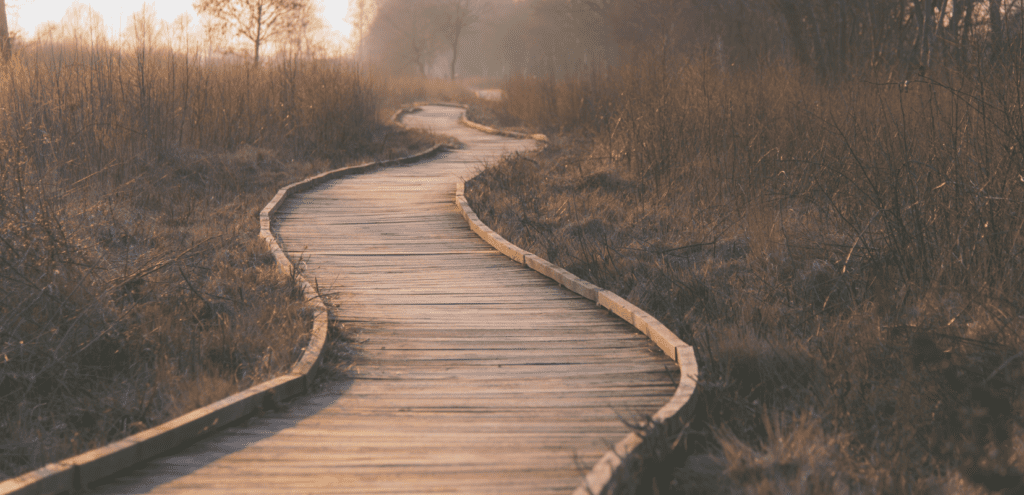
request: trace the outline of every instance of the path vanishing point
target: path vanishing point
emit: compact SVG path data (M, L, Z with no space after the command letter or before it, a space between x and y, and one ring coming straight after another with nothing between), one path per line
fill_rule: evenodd
M321 493L374 494L437 493L570 494L598 459L630 431L624 423L655 412L672 397L679 369L642 334L604 309L502 255L478 238L467 226L453 200L455 181L472 176L505 153L530 150L536 143L488 134L457 124L463 109L428 105L421 112L406 115L403 123L456 137L466 146L414 165L395 167L333 181L292 197L279 211L275 225L280 241L293 260L302 259L308 279L315 279L329 301L332 321L342 323L354 340L355 362L347 380L290 403L285 410L271 412L208 437L175 454L157 459L89 493Z

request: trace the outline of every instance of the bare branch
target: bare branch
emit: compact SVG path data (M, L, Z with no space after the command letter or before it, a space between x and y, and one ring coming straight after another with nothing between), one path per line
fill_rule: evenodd
M193 6L199 14L210 19L214 28L224 35L245 38L253 44L253 61L258 67L261 48L268 42L277 40L294 34L294 31L307 23L303 22L302 16L312 10L307 8L308 0L197 0Z

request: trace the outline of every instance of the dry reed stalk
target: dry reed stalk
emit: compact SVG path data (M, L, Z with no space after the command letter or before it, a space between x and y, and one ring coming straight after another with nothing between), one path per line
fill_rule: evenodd
M351 161L402 156L434 144L434 137L385 126L379 80L339 61L283 59L256 70L241 63L201 60L194 54L157 46L128 52L105 46L39 41L22 46L10 64L0 69L0 428L0 476L5 477L108 443L286 371L302 351L311 320L293 280L280 274L260 238L257 213L281 185Z
M699 484L703 493L939 492L980 493L1022 486L1024 431L1024 373L1022 320L1024 181L1020 176L1022 133L1019 78L948 73L910 82L909 89L859 82L822 84L780 67L726 74L712 65L669 66L641 59L635 65L568 81L516 78L506 83L506 98L492 110L511 124L562 132L540 158L513 157L467 184L467 197L478 215L503 237L639 305L696 347L701 366L700 410L676 429L681 436L663 439L621 479L620 492L690 493Z

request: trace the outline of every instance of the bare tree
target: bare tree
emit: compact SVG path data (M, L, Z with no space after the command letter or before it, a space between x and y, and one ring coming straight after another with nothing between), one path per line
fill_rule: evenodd
M426 75L430 65L440 49L437 29L433 15L434 0L394 0L383 2L379 5L377 13L367 31L364 46L371 56L397 72L404 71L413 66L420 75Z
M277 41L288 51L287 58L301 58L314 57L324 54L328 48L328 42L326 38L328 27L321 14L323 8L319 3L307 2L302 6L300 11L296 12L288 29L284 30Z
M11 51L9 31L7 22L7 18L5 0L0 0L0 62L5 62L9 59Z
M493 57L503 62L501 72L508 74L527 74L560 77L603 66L611 62L610 43L614 34L603 26L603 17L606 13L599 10L600 6L575 1L555 0L525 0L513 3L503 19L491 20L491 12L482 23L488 26L482 32L499 32ZM503 30L499 30L496 24L507 24Z
M302 24L302 14L309 11L306 7L307 0L197 0L193 6L199 14L209 17L213 22L212 26L224 35L244 37L253 44L253 64L258 66L261 48L268 42L285 36Z
M438 6L438 18L440 31L452 54L450 64L450 78L454 79L458 59L460 42L465 34L481 21L483 6L480 0L442 0Z

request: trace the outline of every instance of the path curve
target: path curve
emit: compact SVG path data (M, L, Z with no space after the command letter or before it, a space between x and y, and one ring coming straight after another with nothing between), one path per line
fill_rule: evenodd
M457 125L463 109L428 105L423 111L405 116L403 123L456 137L466 146L420 164L383 170L327 183L290 199L278 212L277 232L287 253L304 263L307 277L314 278L332 306L331 318L344 324L355 341L356 361L349 380L319 394L295 401L286 411L271 413L205 439L175 456L161 458L99 489L95 493L548 493L570 493L604 453L630 431L622 422L654 414L675 392L676 365L643 335L608 311L501 255L469 230L453 200L454 183L505 153L528 150L534 142L492 135Z

